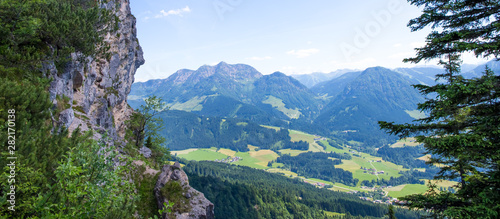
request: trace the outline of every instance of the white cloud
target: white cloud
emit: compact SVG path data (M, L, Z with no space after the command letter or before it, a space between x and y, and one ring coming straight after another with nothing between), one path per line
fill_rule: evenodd
M269 60L273 58L269 56L265 56L263 57L254 57L246 58L250 60L260 61L265 60Z
M296 50L294 50L288 51L287 54L296 56L298 58L302 58L307 57L311 55L315 54L319 52L319 49L313 48L310 49Z
M168 11L162 10L161 10L159 15L158 13L155 17L155 18L159 18L166 17L172 15L183 16L183 14L191 12L191 8L190 10L189 6L186 6L186 7L179 9L173 9Z
M401 43L397 43L392 46L396 48L398 47L401 47L403 45Z

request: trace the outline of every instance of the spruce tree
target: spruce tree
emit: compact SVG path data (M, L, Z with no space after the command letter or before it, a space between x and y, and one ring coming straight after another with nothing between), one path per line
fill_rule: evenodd
M395 215L394 207L393 205L389 205L388 209L388 213L385 215L387 215L389 219L397 219L397 217Z
M440 166L441 170L436 178L460 181L454 193L447 191L437 191L436 186L432 185L427 193L407 196L403 198L409 207L428 210L433 218L500 218L500 93L500 77L495 75L488 67L480 78L466 79L460 76L460 54L464 52L474 52L476 56L491 56L498 57L500 53L500 3L496 1L481 0L477 1L464 1L408 0L412 4L424 7L422 15L410 21L409 26L415 31L430 25L435 31L428 35L426 46L416 49L417 56L403 61L417 63L423 60L441 59L440 63L446 70L444 74L437 75L437 84L433 86L415 85L418 90L429 98L417 108L429 116L417 120L412 124L397 124L386 122L378 122L382 128L401 137L415 136L418 142L423 143L427 154L433 155L428 163Z
M429 60L442 57L449 54L459 54L465 52L473 52L477 56L493 56L498 57L500 54L500 43L499 39L500 27L500 2L489 0L474 0L476 1L464 0L447 1L437 0L407 0L412 4L423 8L421 16L411 20L408 24L412 31L417 31L429 26L434 30L427 36L426 43L424 47L416 49L416 57L406 59L403 61L417 63L423 60Z

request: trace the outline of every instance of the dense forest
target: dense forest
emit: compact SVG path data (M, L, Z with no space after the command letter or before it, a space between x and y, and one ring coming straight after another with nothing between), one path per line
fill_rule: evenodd
M77 51L81 55L96 58L104 58L109 55L104 47L103 34L117 29L117 17L109 10L100 7L93 1L68 0L24 1L6 1L0 1L0 128L4 132L0 136L2 151L0 182L0 218L66 218L70 217L79 218L126 218L136 211L135 204L140 198L134 191L134 185L123 177L128 168L114 166L115 151L109 145L109 139L94 140L92 131L81 133L78 127L72 134L58 119L62 111L68 109L72 104L67 96L58 96L51 99L49 93L50 80L46 77L53 72L49 72L48 68L52 67L54 71L64 69L71 60L70 54ZM95 156L99 154L106 154L109 156Z
M301 150L308 150L309 144L303 141L296 142L292 142L287 129L282 129L276 130L263 127L253 122L239 119L201 116L188 112L172 110L162 112L157 116L163 120L164 129L160 134L167 137L166 146L172 150L180 150L190 148L207 148L214 147L231 149L237 151L248 151L248 145L252 145L257 146L262 149L278 150L287 148Z
M188 175L192 186L205 194L205 196L215 204L215 214L217 218L318 218L333 218L326 215L323 211L343 213L354 216L353 218L383 218L387 211L387 206L364 201L354 195L317 188L298 179L292 179L279 175L247 167L206 161L202 162L188 161L182 160L186 165L183 169ZM401 218L418 218L418 212L396 208L396 217Z
M285 154L277 158L276 162L284 164L284 168L303 176L312 178L316 178L332 182L337 182L342 183L346 185L356 186L358 179L353 179L352 173L339 168L337 168L333 165L338 165L342 163L342 159L346 160L350 160L351 156L347 154L329 153L315 152L309 152L305 153L302 153L296 156L292 156Z
M416 159L423 156L425 151L424 147L421 145L413 147L404 147L392 148L388 146L381 147L377 151L377 155L382 157L385 160L392 162L396 164L401 165L406 168L429 168L431 167L424 162L426 161Z

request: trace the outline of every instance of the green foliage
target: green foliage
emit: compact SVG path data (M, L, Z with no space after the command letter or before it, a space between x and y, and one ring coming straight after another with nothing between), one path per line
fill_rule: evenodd
M110 31L114 21L109 11L99 7L95 1L67 0L46 0L42 1L32 0L23 1L11 0L0 0L0 74L11 78L38 77L46 74L40 71L43 65L52 61L59 67L63 67L66 62L70 60L70 53L79 52L86 56L94 56L104 53L105 48L102 38L103 33Z
M396 164L401 165L405 168L430 168L432 167L426 164L425 165L425 161L419 160L416 158L422 157L425 151L424 146L418 145L420 146L410 147L392 148L388 146L381 147L377 151L377 155L381 156L385 160Z
M153 176L149 174L144 174L145 168L143 164L136 169L130 172L133 176L132 178L135 184L138 196L138 201L136 202L138 214L145 218L157 217L162 214L158 214L158 208L157 204L156 199L153 192L155 185L158 179L159 173L157 175Z
M158 213L161 215L165 213L167 214L172 212L172 208L174 205L174 203L170 201L167 205L167 203L163 203L163 207L164 206L162 210L158 210Z
M380 205L360 200L357 196L325 189L320 189L296 179L292 179L279 175L247 167L211 162L199 162L189 161L183 169L189 177L191 186L201 192L215 204L215 218L332 218L333 216L324 215L323 211L343 213L349 213L360 218L381 218L387 211L385 205ZM418 213L402 209L396 209L396 215L400 218L418 218Z
M500 29L500 3L497 1L484 0L468 1L464 0L456 1L420 0L409 0L407 1L416 6L423 6L423 13L418 17L411 20L408 24L412 31L422 30L424 28L430 26L434 29L427 37L425 46L421 48L416 48L417 53L416 57L405 59L404 62L413 62L417 63L423 60L427 60L437 58L442 58L443 55L454 54L470 51L474 52L476 56L488 56L492 55L496 57L500 56L500 41L498 40Z
M162 187L160 191L161 191L162 196L166 198L169 202L169 207L173 202L173 207L172 205L171 211L180 212L188 212L190 211L192 207L188 198L186 198L184 194L188 193L188 187L181 185L179 181L176 181L172 180L168 182L167 182L164 187ZM167 208L163 208L164 212L166 209L171 210Z
M332 182L337 182L342 183L346 185L356 186L358 182L358 179L353 179L352 173L339 168L335 168L334 165L338 165L342 163L341 159L349 160L353 158L348 154L327 153L315 152L308 152L306 153L302 153L296 156L284 155L277 158L276 162L282 163L291 171L303 176L307 177L316 178Z
M192 113L173 110L161 113L157 116L163 120L162 126L166 129L160 133L164 138L168 136L167 145L171 150L181 150L191 148L207 148L214 147L231 149L237 151L248 151L248 145L258 146L262 149L268 149L277 150L286 148L303 149L307 150L309 145L305 142L291 142L288 129L275 130L263 127L256 123L239 119L199 116Z
M380 126L401 137L416 135L417 142L423 142L427 153L433 155L428 163L439 165L441 170L436 177L440 179L457 179L461 182L457 187L456 193L446 192L437 193L432 191L425 194L409 196L405 198L411 208L421 208L432 211L432 217L485 218L497 218L500 207L499 165L500 151L498 146L500 142L498 135L500 128L500 121L498 114L500 109L499 98L500 78L495 76L488 67L480 78L466 79L458 75L460 68L460 59L458 55L449 54L446 61L439 61L448 70L443 74L437 75L437 79L445 79L444 83L439 83L433 86L415 85L420 92L426 95L432 94L436 97L418 105L420 110L428 113L428 117L417 120L418 124L399 124L380 122Z
M327 105L321 114L314 122L317 126L325 127L329 132L330 136L343 139L357 141L363 143L363 148L378 148L391 142L397 138L388 135L379 129L377 122L380 120L389 120L399 122L411 122L413 119L404 111L416 109L418 102L425 100L411 85L410 80L404 76L388 69L380 67L374 67L365 70L349 83L348 87Z
M156 144L161 144L165 140L158 136L158 131L162 129L161 123L163 121L155 116L164 110L168 110L168 109L162 99L155 96L151 96L145 100L145 105L140 106L140 108L136 109L127 123L129 128L126 136L134 142L135 146L139 148L143 146L146 137L153 138L150 140Z
M431 207L436 214L452 215L462 217L496 217L500 206L496 200L500 200L498 181L498 161L500 157L498 132L500 124L497 114L499 110L498 96L500 79L488 69L481 78L465 79L460 76L456 76L457 68L451 64L446 66L450 72L440 77L447 77L447 84L438 84L432 87L420 85L416 87L424 93L436 93L437 97L419 105L420 110L428 110L430 116L419 120L420 124L414 125L397 125L390 123L381 122L381 126L402 137L417 133L417 141L424 143L427 153L435 155L429 163L442 165L438 178L447 179L459 179L460 183L455 194L445 192L439 195L427 194L408 197L412 207ZM445 203L445 207L432 207L435 203Z
M163 111L168 109L162 99L155 96L145 99L145 105L143 105L132 114L130 118L126 123L128 127L125 138L129 139L129 148L131 143L137 148L145 146L152 150L152 159L155 161L158 168L166 162L170 157L169 149L164 144L165 138L159 134L164 127L162 126L163 122L162 118L156 116ZM143 143L146 139L146 144Z
M89 139L92 133L81 135L77 128L69 138L68 131L51 123L51 103L46 91L47 81L42 79L15 81L5 78L0 85L0 109L15 109L15 154L17 158L14 184L9 184L10 171L2 171L0 185L2 189L0 193L0 215L12 218L34 218L41 217L50 218L81 217L118 218L133 214L133 204L135 199L133 195L133 188L128 181L122 180L123 174L123 167L113 167L115 154L103 144L98 144L94 141ZM16 212L8 211L7 192L11 185L16 185ZM6 125L7 111L2 110L0 116L2 120L0 126L5 131ZM9 139L4 135L0 135L1 147L7 149ZM0 164L4 169L9 162L7 159L0 159ZM2 148L2 157L12 156L5 152Z
M418 106L420 110L429 113L427 117L417 120L419 124L399 124L380 122L381 127L401 137L415 135L418 142L424 143L427 153L435 155L428 162L442 166L437 178L445 179L456 179L460 181L455 193L444 191L437 193L433 185L428 193L406 197L409 207L429 210L433 218L498 218L500 210L500 146L500 119L498 115L500 108L499 98L500 80L488 67L480 78L465 79L460 75L460 52L474 52L476 56L498 56L500 52L499 29L500 5L499 1L455 1L409 0L413 5L424 6L423 15L410 21L409 26L414 30L420 30L427 26L437 29L428 35L426 47L416 49L417 57L405 59L405 61L418 63L422 60L446 57L446 61L441 60L440 64L444 65L446 72L437 76L438 84L432 86L414 85L422 94L434 96Z
M134 205L137 198L134 193L134 188L133 184L122 178L127 168L119 166L113 167L114 163L113 160L117 155L103 144L92 143L85 145L78 145L78 149L71 149L60 163L55 172L55 184L49 186L50 191L46 194L37 196L37 201L42 204L35 206L42 216L49 216L63 217L70 216L79 218L90 216L100 218L122 218L130 216L134 211Z
M388 213L386 214L388 217L388 219L397 219L397 217L395 215L394 207L393 205L389 205L388 209Z

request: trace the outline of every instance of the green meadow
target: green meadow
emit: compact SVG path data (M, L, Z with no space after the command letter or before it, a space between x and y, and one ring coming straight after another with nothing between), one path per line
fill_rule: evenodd
M241 159L233 163L233 164L266 170L273 173L279 173L289 177L299 177L306 181L326 183L333 186L331 190L348 192L357 191L369 191L360 187L360 183L364 180L390 179L392 177L396 177L400 176L399 172L408 170L399 165L385 161L380 157L376 157L368 154L359 152L354 150L348 145L343 146L342 149L336 148L329 145L327 140L320 140L327 148L321 147L314 139L320 137L295 130L290 130L290 136L293 141L305 141L309 143L309 150L305 151L300 150L284 149L278 151L282 154L288 154L292 156L296 156L307 151L322 152L348 153L352 156L352 160L342 160L342 164L334 166L343 169L352 173L354 178L359 179L359 183L355 188L338 183L334 183L318 179L306 178L284 168L283 164L279 163L273 163L271 167L267 166L270 161L276 160L279 156L276 152L269 150L260 150L259 147L248 145L249 151L245 152L239 152L222 148L218 149L214 147L206 149L188 149L180 151L172 151L173 154L185 159L200 161L205 160L212 161L229 157L240 157ZM406 195L425 192L427 189L427 185L410 184L393 187L386 190L391 197L401 197ZM401 140L393 146L413 146L413 139ZM384 173L373 175L361 168L374 169L377 171L384 171ZM453 185L452 183L446 182L440 184L446 187ZM262 126L275 130L280 128L269 126Z

